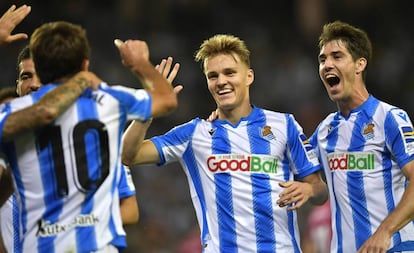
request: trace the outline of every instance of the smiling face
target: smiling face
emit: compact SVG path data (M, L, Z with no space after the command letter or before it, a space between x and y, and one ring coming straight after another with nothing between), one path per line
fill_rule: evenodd
M36 74L34 65L33 61L29 58L25 59L23 59L19 64L19 73L17 83L17 87L16 91L20 97L21 96L26 95L30 93L39 89L41 85L41 84Z
M366 66L366 59L361 58L354 60L343 41L339 40L331 40L321 47L320 53L318 58L319 64L319 75L326 89L330 99L338 103L342 103L353 104L355 98L364 93L364 97L366 90L363 80L362 73Z
M253 70L248 67L240 61L239 57L235 54L219 54L205 60L204 70L207 80L208 88L214 99L219 109L223 111L231 112L239 117L248 116L244 114L250 113L251 108L249 94L249 87L254 78Z

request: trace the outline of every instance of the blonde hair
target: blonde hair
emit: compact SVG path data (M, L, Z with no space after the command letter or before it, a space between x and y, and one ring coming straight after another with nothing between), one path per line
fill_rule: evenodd
M233 35L225 34L217 34L210 38L203 41L203 42L200 46L199 50L196 51L195 56L195 62L201 62L204 70L206 59L210 58L220 54L237 55L243 64L244 63L250 69L250 52L246 45L244 41L237 37Z

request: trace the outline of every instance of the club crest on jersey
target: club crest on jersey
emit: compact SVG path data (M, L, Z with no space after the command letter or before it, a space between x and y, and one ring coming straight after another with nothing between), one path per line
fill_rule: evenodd
M404 126L400 128L403 135L405 146L407 153L413 153L414 151L414 134L412 126Z
M374 125L375 127L374 123L370 122L372 123L364 124L362 132L362 134L365 140L373 139L375 135L374 132Z
M263 128L259 128L261 133L261 136L265 139L269 141L275 139L275 137L272 131L270 126L264 126Z

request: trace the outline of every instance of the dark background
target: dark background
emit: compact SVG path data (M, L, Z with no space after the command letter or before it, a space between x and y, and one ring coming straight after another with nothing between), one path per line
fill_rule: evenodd
M336 109L335 104L329 100L318 76L317 47L318 36L324 23L336 20L346 21L367 31L373 43L374 57L368 68L367 89L378 98L407 110L412 115L414 87L414 54L413 1L359 0L297 0L285 1L203 0L104 0L96 1L74 0L40 0L36 1L0 1L0 10L3 14L11 4L21 5L25 3L32 6L32 12L14 31L30 33L40 24L51 21L64 20L80 24L87 30L92 49L91 69L110 84L121 84L139 88L140 84L130 72L122 66L118 52L113 43L114 38L147 40L151 53L150 57L153 64L159 63L162 58L173 56L175 61L181 63L181 69L174 83L186 86L179 96L179 109L171 115L154 121L148 136L162 133L174 126L185 122L194 117L206 118L215 107L199 64L194 61L194 53L202 41L217 33L231 33L245 40L251 51L251 61L255 74L255 81L251 88L251 98L255 105L278 111L293 113L308 135L312 133L319 121L330 112ZM125 252L175 252L182 239L196 228L197 224L185 176L177 163L160 168L153 166L134 168L133 173L141 215L138 225L127 226L129 248ZM19 51L28 41L22 41L0 48L0 69L2 76L0 87L15 85L16 74L16 58ZM300 213L302 228L309 208L305 207Z

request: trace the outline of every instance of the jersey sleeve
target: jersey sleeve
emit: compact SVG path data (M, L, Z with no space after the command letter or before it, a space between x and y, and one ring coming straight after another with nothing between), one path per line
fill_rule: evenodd
M387 146L388 146L396 160L401 169L405 164L414 159L414 139L413 126L411 121L407 113L403 109L395 108L390 110L385 120L384 124L384 128L386 139Z
M136 191L134 183L132 177L130 169L126 166L122 166L121 169L121 175L120 180L118 186L119 194L119 198L121 199L129 197L135 195Z
M104 90L113 96L117 98L126 109L127 113L127 120L136 120L144 122L151 118L152 104L152 98L150 94L144 89L136 89L128 87L118 85L109 87L107 84L102 84L101 86L103 90Z
M291 160L296 178L302 178L319 170L320 170L320 166L314 146L310 143L308 139L305 135L301 126L297 122L292 115L289 115L287 127L288 131L288 148L290 152Z
M157 148L160 158L159 166L178 160L178 158L182 157L188 146L191 137L199 120L200 119L195 119L191 121L181 125L175 127L163 135L152 137L151 140Z

